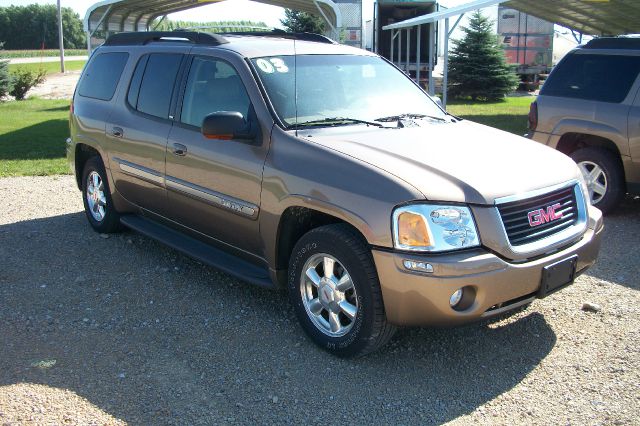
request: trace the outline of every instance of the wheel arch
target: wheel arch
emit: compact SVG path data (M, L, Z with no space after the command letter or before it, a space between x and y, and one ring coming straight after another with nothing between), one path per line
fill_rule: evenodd
M568 155L579 149L589 147L595 147L605 149L613 154L621 161L622 154L619 149L617 144L612 140L608 138L592 134L575 132L569 132L562 135L557 144L556 149L565 154Z
M312 230L322 226L334 224L343 224L347 225L360 235L363 241L368 244L367 238L360 229L348 220L339 217L319 209L297 205L293 205L286 208L282 213L277 228L275 253L275 269L278 271L277 276L278 285L282 286L286 286L288 266L291 254L295 245L303 235Z
M77 143L75 149L75 172L76 182L79 189L82 189L82 176L85 164L91 158L95 156L102 157L99 151L95 148L87 144L81 143ZM104 165L104 159L103 162Z

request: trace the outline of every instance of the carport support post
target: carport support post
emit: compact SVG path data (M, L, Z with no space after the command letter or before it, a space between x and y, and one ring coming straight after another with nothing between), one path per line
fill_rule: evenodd
M407 44L406 51L406 71L407 75L410 75L410 36L411 28L407 28L407 35L406 40Z
M435 35L434 26L433 22L429 24L429 41L428 52L429 56L428 85L428 93L433 96L435 91L435 87L433 79L434 62L433 53Z
M61 0L57 0L57 8L58 22L59 40L60 58L60 62L61 72L63 73L65 72L64 51L64 47L63 26L61 8Z
M400 28L398 31L398 60L397 65L399 69L401 67L401 63L402 57L401 58L402 48L402 31Z
M420 87L420 54L421 42L420 38L421 34L421 25L417 25L417 37L416 58L416 81Z
M390 59L393 64L394 58L394 52L395 40L394 40L396 35L395 32L395 30L391 30L391 40L390 55Z
M449 44L449 18L445 18L444 43L444 62L443 67L444 65L443 76L443 84L442 103L444 108L446 109L447 101L448 74Z

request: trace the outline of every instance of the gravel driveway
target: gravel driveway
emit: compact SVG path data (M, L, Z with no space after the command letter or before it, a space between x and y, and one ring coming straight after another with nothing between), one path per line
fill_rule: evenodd
M359 360L338 360L315 347L301 332L284 294L252 287L132 232L106 238L92 232L81 210L81 199L72 177L0 178L0 424L236 424L430 424L434 423L639 424L640 394L640 199L628 199L617 213L606 218L606 232L599 263L574 285L501 322L448 330L402 329L385 349ZM582 311L583 302L597 303L602 308L598 313Z

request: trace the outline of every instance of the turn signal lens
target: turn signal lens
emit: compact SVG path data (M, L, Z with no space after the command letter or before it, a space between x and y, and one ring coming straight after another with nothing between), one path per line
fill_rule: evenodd
M409 212L403 212L398 217L398 231L399 241L403 246L422 247L427 247L431 246L431 242L426 224L422 215Z

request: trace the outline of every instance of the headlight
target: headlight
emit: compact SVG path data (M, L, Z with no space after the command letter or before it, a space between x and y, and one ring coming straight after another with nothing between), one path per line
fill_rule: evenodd
M480 242L470 208L458 206L416 204L397 208L393 214L393 220L394 244L395 248L403 250L437 252L479 246Z

